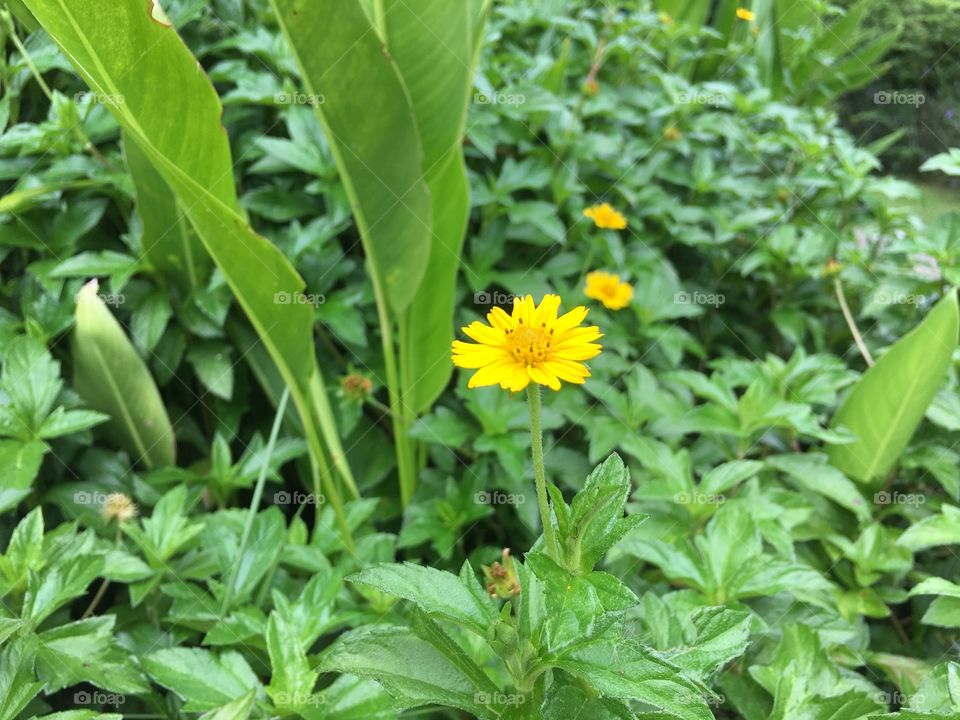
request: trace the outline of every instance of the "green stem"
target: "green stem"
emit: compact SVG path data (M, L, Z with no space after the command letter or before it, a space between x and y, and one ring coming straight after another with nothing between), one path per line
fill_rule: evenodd
M225 615L229 608L240 565L252 530L253 523L258 512L264 489L268 467L274 449L286 408L290 393L286 386L280 399L260 470L241 537L239 549L226 586L220 614L221 618Z
M543 529L547 552L552 558L559 561L559 557L556 538L551 518L551 512L546 487L541 420L541 394L539 385L532 383L527 388L530 412L532 454L534 467L537 497Z
M392 324L387 311L386 303L382 290L375 274L371 272L371 278L374 291L380 326L391 418L397 462L400 494L403 507L407 505L413 494L415 479L410 473L412 466L409 455L409 442L406 434L405 417L402 406L401 395L401 379L398 371Z

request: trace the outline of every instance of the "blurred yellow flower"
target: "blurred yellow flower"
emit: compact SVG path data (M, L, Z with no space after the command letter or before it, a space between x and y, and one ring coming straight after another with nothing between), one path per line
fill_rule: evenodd
M736 16L741 20L752 22L755 18L755 13L745 8L741 7L736 10Z
M592 95L596 95L600 88L599 82L595 78L591 78L586 80L584 84L583 89L586 94Z
M461 330L477 343L454 340L452 344L452 362L458 367L478 370L470 379L468 387L473 388L498 384L503 388L515 392L525 389L531 381L559 391L562 381L581 385L590 374L583 362L597 356L603 348L595 342L603 336L596 326L580 327L589 310L581 306L559 317L560 296L547 294L537 306L531 295L515 299L512 314L508 315L502 308L494 307L487 315L490 326L477 320Z
M607 308L613 310L622 309L629 305L634 293L633 287L628 283L621 281L618 275L602 271L594 271L587 274L585 292L587 297L600 301Z
M658 20L664 25L670 25L674 22L672 16L668 13L664 11L660 11L658 14Z
M601 203L588 208L583 211L584 216L592 219L597 227L603 229L610 229L621 230L627 228L627 221L624 215L617 211L608 203Z
M672 141L676 141L682 138L682 134L680 130L676 127L671 125L666 128L664 132L664 136L666 140Z

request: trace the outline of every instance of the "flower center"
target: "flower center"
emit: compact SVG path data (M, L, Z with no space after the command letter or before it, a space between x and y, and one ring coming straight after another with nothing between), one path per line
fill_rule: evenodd
M517 363L529 366L541 363L545 360L550 352L552 342L553 328L547 328L545 324L539 328L525 325L521 322L518 328L506 331L507 337L507 350Z

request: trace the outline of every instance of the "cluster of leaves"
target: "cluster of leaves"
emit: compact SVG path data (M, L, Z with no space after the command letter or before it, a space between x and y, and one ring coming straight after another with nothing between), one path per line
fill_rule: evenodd
M959 717L960 673L955 648L960 622L960 474L953 436L960 428L960 397L952 354L900 344L899 381L931 359L944 364L947 382L913 390L936 394L914 438L886 446L881 477L862 472L849 456L857 412L836 413L864 367L837 299L845 296L869 348L889 369L888 352L960 278L960 219L927 227L903 208L914 189L878 172L877 150L857 146L829 109L771 99L746 24L721 48L712 30L662 16L648 3L500 2L491 16L465 132L473 204L459 287L458 318L468 321L515 293L554 291L578 303L587 270L613 269L636 288L628 309L590 311L607 336L584 392L550 394L543 415L560 557L543 548L530 480L526 406L496 389L468 391L460 378L410 430L424 466L413 502L400 507L374 294L330 145L296 82L298 74L268 2L181 0L163 6L222 98L241 206L252 226L280 249L311 289L318 361L326 377L350 376L330 398L362 499L343 505L354 547L342 544L333 509L312 481L303 429L290 412L278 440L266 440L279 376L183 216L166 241L191 250L187 267L171 263L145 209L144 163L106 108L118 99L90 94L44 30L7 23L0 79L0 178L8 188L0 202L0 547L0 719L137 714L171 717L389 718L418 705L443 718L460 711L482 718L742 718L760 720ZM609 201L629 218L626 232L599 231L582 217L584 207ZM103 352L128 364L131 389L95 385ZM136 498L142 517L105 517L100 510L111 492ZM506 547L515 552L493 575L509 582L484 589L477 577ZM881 387L863 419L899 399ZM116 403L135 395L141 411L124 421Z

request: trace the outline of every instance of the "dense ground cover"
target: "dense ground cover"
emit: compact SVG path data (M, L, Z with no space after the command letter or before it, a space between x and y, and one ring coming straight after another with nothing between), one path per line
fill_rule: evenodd
M680 13L684 3L476 2L462 56L478 55L463 131L450 119L471 187L464 246L433 259L459 269L449 323L442 280L418 291L411 275L380 274L392 247L414 247L362 220L378 183L363 184L340 134L366 124L388 137L386 96L431 98L410 76L350 84L355 46L405 67L402 38L362 31L313 73L303 53L325 44L304 30L325 5L218 0L154 4L99 0L27 0L3 11L0 255L0 718L372 718L413 717L821 720L960 718L960 599L957 347L960 215L916 215L917 189L882 172L883 141L867 148L842 128L829 102L848 79L793 64L780 86L764 39L774 32L762 8L733 15L726 32ZM465 368L450 375L452 340L507 346L512 358L586 363L591 376L561 362L530 378L503 364L474 377L478 366L505 356L453 345ZM337 125L338 96L319 92L336 79L372 109ZM426 171L429 196L456 215L458 180ZM420 177L382 213L417 209ZM408 144L386 144L382 168L402 168ZM420 127L423 155L447 156L431 139ZM411 311L383 318L416 291Z

